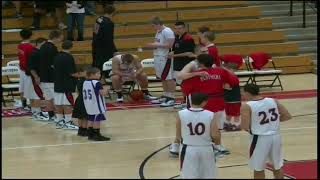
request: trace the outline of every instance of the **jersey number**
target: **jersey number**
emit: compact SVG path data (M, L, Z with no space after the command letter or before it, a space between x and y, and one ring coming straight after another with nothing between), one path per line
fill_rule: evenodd
M84 89L83 91L84 95L84 99L87 100L87 99L91 100L92 98L92 96L91 89L86 90Z
M260 121L260 125L266 124L269 123L269 118L267 118L267 113L263 111L262 111L258 113L259 117L262 116L262 120ZM274 111L277 109L273 108L271 110L270 108L268 112L271 113L272 116L271 116L270 120L272 121L276 121L278 118L278 114Z
M188 124L186 125L188 126L190 131L190 135L196 135L194 134L201 135L205 132L205 125L202 123L197 123L193 129L193 127L191 122Z

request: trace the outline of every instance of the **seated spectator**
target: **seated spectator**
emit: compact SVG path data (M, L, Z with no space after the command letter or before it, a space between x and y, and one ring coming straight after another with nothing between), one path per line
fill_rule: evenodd
M130 54L121 54L113 57L112 62L112 70L110 73L111 78L113 87L115 90L117 94L117 102L123 102L122 88L122 84L127 81L137 81L139 84L146 100L154 100L158 98L154 97L149 93L148 88L148 82L147 75L143 72L143 68L138 57L138 56Z
M66 9L67 17L67 39L71 41L73 41L74 40L73 35L73 30L76 23L77 25L78 35L77 40L79 41L83 41L84 39L83 34L84 28L85 10L84 6L85 2L83 1L66 1L67 11Z
M15 6L16 10L16 18L20 19L24 17L22 16L21 11L21 1L2 1L2 7L4 7L11 3Z

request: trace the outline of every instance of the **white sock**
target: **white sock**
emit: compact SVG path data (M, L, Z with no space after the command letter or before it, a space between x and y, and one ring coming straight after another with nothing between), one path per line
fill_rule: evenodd
M68 122L72 120L72 114L65 114L65 122Z
M41 111L40 107L31 107L32 114L37 114L41 112Z
M167 96L171 98L174 98L174 93L170 92L167 92Z
M58 113L55 114L58 121L59 121L63 119L63 114L56 114Z

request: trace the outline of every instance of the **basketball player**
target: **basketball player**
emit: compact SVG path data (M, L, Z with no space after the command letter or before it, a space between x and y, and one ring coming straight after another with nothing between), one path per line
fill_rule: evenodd
M176 123L176 141L179 141L182 145L180 152L180 169L182 178L187 179L191 178L194 179L211 179L216 177L217 175L216 161L215 157L214 148L212 142L220 138L220 135L218 126L219 120L219 113L214 113L203 108L207 104L209 96L205 94L199 93L195 93L191 95L192 104L190 108L179 111Z
M220 123L219 129L222 130L223 128L223 124L225 120L225 115L224 108L225 110L224 97L224 84L230 84L230 76L229 72L222 68L218 67L212 68L214 61L210 55L206 54L201 54L196 58L199 66L199 70L194 73L202 71L207 73L207 76L196 76L192 78L184 80L184 81L180 89L188 96L193 93L204 93L209 95L209 99L207 104L204 108L207 110L217 113L221 113L220 120L219 125ZM215 142L215 149L217 150L217 154L222 155L220 156L231 154L226 148L221 145L221 139L217 139ZM177 154L177 150L179 146L175 141L170 147L170 153L174 155ZM187 103L190 107L190 97L187 98Z
M18 53L20 70L20 74L19 89L22 106L25 110L30 111L30 109L31 108L27 107L27 99L23 96L25 96L24 93L28 87L27 88L28 84L26 84L26 79L28 75L26 74L27 72L27 68L29 59L31 54L34 49L34 47L31 43L32 31L29 29L22 29L20 32L20 37L22 38L22 42L18 45L17 49Z
M147 75L143 72L143 68L139 59L137 55L127 54L120 54L122 55L117 55L113 57L112 62L112 72L111 70L110 75L112 82L113 88L114 88L117 94L117 102L123 102L122 85L124 83L127 81L137 81L141 87L141 89L144 94L144 98L147 100L154 100L158 98L154 97L149 93L148 88L148 82Z
M54 102L56 109L56 116L58 121L56 124L57 128L69 129L73 129L77 130L78 126L74 125L72 121L72 112L74 104L74 99L72 93L74 93L76 88L76 78L78 74L76 72L75 62L73 56L69 53L73 45L72 41L67 40L62 43L62 51L57 54L54 59Z
M46 102L44 97L43 92L40 86L40 81L38 65L40 60L39 57L39 50L41 47L47 40L43 38L37 38L36 41L36 49L35 47L30 57L28 63L28 71L30 74L29 84L33 84L27 87L29 87L29 92L26 92L26 95L30 100L32 115L32 119L34 120L47 121L50 119L49 118L45 113L41 111L41 107L45 106L47 102Z
M153 48L154 59L154 63L156 74L156 76L162 80L163 90L163 95L157 100L151 102L156 103L161 103L159 107L169 107L175 105L175 101L174 94L176 86L176 83L174 79L173 68L173 63L171 58L168 58L169 51L173 46L175 39L174 32L170 28L165 26L162 21L159 17L154 17L152 20L152 24L153 28L157 31L155 38L156 42L147 44L147 48Z
M268 158L270 161L273 165L273 172L275 179L283 179L283 171L282 169L283 163L282 142L280 132L280 122L286 121L292 118L291 115L286 108L275 99L260 96L259 91L259 87L254 84L246 84L243 89L243 97L249 101L244 103L241 108L241 128L251 134L251 139L249 167L254 171L254 179L265 179L265 172L264 172Z
M89 140L98 141L109 141L110 139L109 137L105 137L100 134L100 122L106 120L105 114L106 112L106 105L105 100L103 96L107 96L107 89L103 88L101 83L100 82L101 74L99 69L94 67L92 67L87 69L87 80L83 83L83 87L82 91L83 95L83 99L86 111L88 115L88 127L87 132L88 138Z

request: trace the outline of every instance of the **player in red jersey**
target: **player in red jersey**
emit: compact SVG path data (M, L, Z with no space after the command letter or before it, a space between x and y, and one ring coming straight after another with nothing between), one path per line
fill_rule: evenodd
M219 67L211 68L213 63L214 63L214 59L210 55L206 54L200 54L197 58L198 65L199 67L197 71L189 73L197 75L189 79L184 80L181 87L183 93L190 96L193 93L203 93L209 95L209 100L207 104L204 109L217 113L221 114L221 118L219 123L220 125L220 129L223 129L223 124L225 120L225 115L224 111L225 107L224 100L224 88L225 84L230 84L230 73L224 69ZM226 155L231 153L221 145L221 139L215 142L215 148L221 155ZM176 143L179 141L175 141L170 148L170 154L176 154L178 145ZM190 98L189 97L186 102L191 105ZM196 76L203 74L205 76Z
M28 61L35 47L31 44L30 40L31 42L32 31L29 29L22 29L20 32L20 37L22 38L22 42L19 44L17 48L19 60L20 69L20 73L19 90L23 108L27 110L29 110L31 109L27 107L27 102L25 96L24 98L24 93L26 90L27 86L29 86L30 85L25 82L27 82L26 80L27 76L30 76L27 71L28 67Z

